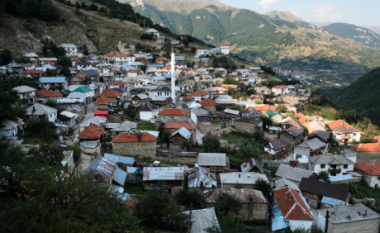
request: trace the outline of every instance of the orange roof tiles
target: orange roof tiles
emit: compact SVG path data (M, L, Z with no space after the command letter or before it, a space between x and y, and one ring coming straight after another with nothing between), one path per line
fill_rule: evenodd
M200 91L196 91L192 93L191 93L187 96L203 96L211 94L205 91L201 90Z
M289 88L286 86L282 85L278 85L271 88L273 89L277 89L284 88Z
M35 95L38 97L62 97L63 95L61 93L54 91L35 91Z
M171 60L165 57L161 57L161 58L156 59L156 61L169 61Z
M111 89L109 89L104 91L98 96L102 97L103 95L103 97L112 98L121 97L122 95L122 93L116 91Z
M337 121L333 121L326 124L330 129L333 129L339 127L351 127L350 125L342 120L335 120Z
M85 139L100 138L102 134L107 134L107 133L104 129L104 128L100 126L95 124L91 124L90 126L86 127L78 137L78 139Z
M276 111L276 110L275 106L264 104L265 105L257 106L259 105L253 106L256 110L261 111L267 111L272 110Z
M108 104L112 102L113 101L108 98L103 96L102 97L97 99L94 103L95 105L100 104Z
M287 188L284 188L273 191L274 196L276 199L278 205L284 218L284 219L297 220L314 220L314 218L312 214L298 192L290 188L286 187Z
M163 115L178 116L184 116L188 115L188 112L180 109L165 109L158 114L159 115Z
M380 136L376 136L375 138L374 136L374 142L377 142L375 143L379 142L380 138Z
M120 52L114 51L109 53L104 55L104 56L108 56L123 57L128 57L132 56L129 54L125 54Z
M354 167L369 175L374 176L380 176L380 163L379 163L375 161L367 161L369 162L356 163Z
M138 134L140 133L130 133L130 136L128 136L128 133L122 133L116 136L112 139L112 143L119 143L138 142L154 142L156 141L156 137L151 134L144 132L139 134L141 134L141 136L140 141Z
M354 151L359 152L380 152L380 145L377 143L366 143L364 144L359 144L352 147L351 147Z
M129 73L135 73L142 74L142 71L137 69L133 69L126 71Z
M190 101L194 100L194 98L188 95L188 96L183 97L182 101L183 100L186 101Z
M112 86L125 86L125 83L123 82L116 82L112 84L110 85Z
M170 121L165 124L164 128L169 129L179 129L183 127L184 127L189 130L191 130L196 129L197 125L193 123L184 121Z
M135 61L139 61L148 60L148 59L144 57L140 57L135 59L137 60Z
M219 46L231 46L229 44L225 43L224 43Z
M21 74L25 75L36 74L42 74L45 72L41 70L26 70L21 73Z
M203 106L214 106L216 105L216 101L208 99L209 98L207 98L203 100L198 103L201 104Z

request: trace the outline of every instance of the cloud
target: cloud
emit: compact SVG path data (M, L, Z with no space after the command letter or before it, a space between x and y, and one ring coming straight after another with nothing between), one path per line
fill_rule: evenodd
M342 17L342 14L338 13L337 13L334 11L338 8L337 7L335 4L331 3L321 3L320 5L319 3L313 12L316 14L314 14L314 18L319 21L325 21L340 18Z
M280 0L262 0L257 4L260 5L263 9L267 9L272 7L272 5L280 2Z

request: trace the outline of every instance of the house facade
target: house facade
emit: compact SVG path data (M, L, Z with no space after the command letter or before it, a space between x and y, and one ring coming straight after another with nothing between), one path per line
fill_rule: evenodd
M354 128L345 122L341 120L337 120L337 121L330 122L326 124L328 127L332 132L336 140L342 142L360 142L362 132Z
M355 171L362 175L363 175L363 180L371 187L379 187L380 185L380 163L376 161L367 161L369 162L365 162L357 163L355 165Z
M349 173L347 172L354 171L354 163L343 155L333 154L320 154L320 155L312 157L309 158L309 162L308 167L309 170L318 173L322 171L328 172L330 176L334 176L345 175Z
M144 132L137 132L133 133L129 132L127 133L121 133L116 136L112 140L112 145L114 154L123 155L142 156L153 157L156 153L156 137L148 133Z

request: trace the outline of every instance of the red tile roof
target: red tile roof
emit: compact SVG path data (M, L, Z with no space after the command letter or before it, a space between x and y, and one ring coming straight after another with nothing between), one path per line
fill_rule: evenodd
M256 110L261 111L266 111L273 110L277 111L276 110L275 106L265 104L260 106L256 105L258 106L253 106Z
M120 52L114 51L115 52L111 52L109 53L104 55L104 56L108 56L123 57L128 57L132 56L129 54L125 54Z
M380 152L380 145L377 143L366 143L364 144L359 144L352 147L351 147L354 151L359 152Z
M184 116L188 115L188 112L180 109L165 109L158 114L159 115L164 115L179 116Z
M170 121L165 124L164 128L169 129L179 129L183 127L184 127L189 130L191 130L196 129L197 125L193 123L184 121Z
M142 71L137 69L133 69L126 71L129 73L135 73L142 74Z
M91 124L90 126L86 127L78 137L78 139L83 139L100 138L102 134L107 134L107 133L104 129L104 128L100 126L95 124Z
M280 209L284 219L297 220L314 220L314 218L312 214L303 200L298 192L290 188L286 187L287 188L284 188L273 191L274 196Z
M380 176L380 163L379 163L375 161L367 161L369 162L356 163L354 167L369 175L374 176Z
M135 59L138 61L139 61L142 60L140 61L144 60L148 60L148 59L144 57L140 57Z
M113 98L120 97L122 96L122 93L116 91L111 89L109 89L104 91L98 96L103 97Z
M182 101L183 100L186 101L190 101L194 100L194 98L188 95L188 96L183 97Z
M211 94L205 91L201 90L202 91L196 91L194 92L189 94L188 96L203 96Z
M380 138L380 136L376 136L375 135L374 140L375 143L379 142Z
M112 102L113 101L108 98L103 96L102 97L97 99L94 103L95 105L100 104L108 104Z
M207 98L203 100L198 103L201 104L203 106L214 106L216 105L216 101L208 99L209 98Z
M156 137L151 134L144 132L139 134L141 134L141 139L139 140L138 133L130 133L130 136L128 136L128 133L122 133L116 136L112 139L112 143L118 143L137 142L154 142L156 141Z
M271 88L274 89L279 89L282 88L280 89L285 88L289 88L286 86L282 85L278 85Z
M21 74L25 75L36 74L42 74L45 72L41 70L26 70L21 73Z
M231 46L229 44L225 43L224 43L219 46Z
M123 82L116 82L112 84L110 85L112 86L125 86L125 83Z
M161 58L156 59L156 61L169 61L171 60L165 57L161 57Z
M356 131L362 133L360 134L364 134L364 132L357 130L347 123L342 120L335 120L337 121L330 122L326 124L332 131L336 130L340 132L346 132L344 131L352 132Z
M63 95L61 93L54 91L35 91L36 98L37 97L62 97Z

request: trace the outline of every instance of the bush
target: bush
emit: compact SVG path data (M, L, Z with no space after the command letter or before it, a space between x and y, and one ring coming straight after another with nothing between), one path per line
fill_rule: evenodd
M240 211L242 207L242 203L236 197L231 195L227 193L220 193L217 198L216 201L215 206L215 210L218 216L224 215L235 214L239 214Z
M191 189L191 190L186 187L185 188L181 190L176 193L175 194L174 198L179 205L184 206L187 211L191 208L196 210L197 209L201 209L205 208L206 199L205 198L200 191L195 189Z

